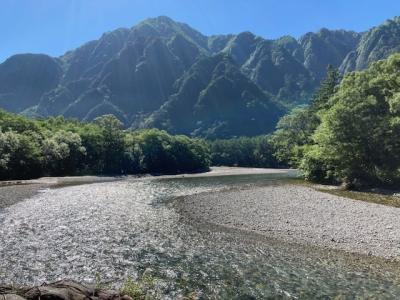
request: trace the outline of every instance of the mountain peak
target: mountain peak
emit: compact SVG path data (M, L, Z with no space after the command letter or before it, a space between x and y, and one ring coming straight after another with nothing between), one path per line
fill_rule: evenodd
M400 51L400 17L396 17L387 20L382 24L374 27L362 35L356 50L348 54L340 68L342 72L346 72L350 70L361 70L366 68L373 62L382 59L387 58L389 55Z
M156 35L159 37L168 38L168 39L178 34L181 35L189 41L201 48L204 51L208 51L207 41L207 37L202 34L188 25L184 23L175 21L167 16L158 16L160 17L151 18L147 19L132 27L132 31L137 31L135 32L143 31L143 35Z
M290 106L306 103L325 74L327 65L341 66L347 71L364 68L368 63L385 57L395 51L400 51L400 17L396 17L362 34L343 30L330 30L323 28L317 32L306 34L299 39L287 36L274 40L268 40L247 31L234 35L205 36L188 25L165 16L146 19L129 29L123 28L104 33L98 40L91 41L57 59L43 55L16 55L0 65L0 107L19 113L34 113L44 116L61 115L89 120L101 114L114 114L128 127L134 124L151 124L179 133L207 136L231 136L241 133L248 135L266 133L273 128L281 111L272 102ZM244 131L233 124L243 124Z
M400 23L400 16L396 16L390 19L387 19L384 23L384 25L389 25L393 23Z
M161 15L162 16L153 17L155 18L150 18L146 19L143 21L141 21L147 23L160 24L169 24L169 25L173 24L177 24L179 22L177 22L171 18L167 16Z

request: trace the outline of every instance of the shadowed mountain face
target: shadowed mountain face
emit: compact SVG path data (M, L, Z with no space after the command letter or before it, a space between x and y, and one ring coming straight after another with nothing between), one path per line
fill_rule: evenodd
M58 60L45 55L27 54L17 55L10 58L0 65L0 107L4 108L11 111L19 112L27 108L37 104L40 100L43 94L57 87L62 75L61 63Z
M284 111L283 107L277 103L250 79L243 74L230 56L223 54L219 54L210 57L202 58L191 67L176 83L174 92L163 105L145 120L144 126L161 128L173 133L183 133L188 135L201 136L209 138L218 138L230 136L262 134L273 130L276 123Z
M297 40L288 36L275 40L267 40L246 31L237 35L205 36L185 24L176 22L166 17L145 20L131 29L119 29L106 33L99 39L88 43L58 58L34 54L15 55L0 65L0 106L10 111L32 116L53 116L60 115L89 121L103 114L114 114L128 127L159 127L174 133L182 133L195 136L218 137L229 137L239 135L254 135L270 132L287 107L307 102L325 74L325 70L329 64L344 72L363 69L371 62L383 58L400 49L400 18L395 18L362 34L340 30L334 31L323 29L316 33L308 33Z

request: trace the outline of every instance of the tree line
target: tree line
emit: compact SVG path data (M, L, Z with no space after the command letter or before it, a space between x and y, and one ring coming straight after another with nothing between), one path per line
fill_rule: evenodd
M343 184L350 188L358 188L368 186L384 185L388 186L398 184L400 179L400 54L394 54L388 58L374 63L365 71L348 73L342 80L336 70L330 69L326 78L309 106L295 109L289 114L281 119L271 139L274 149L274 155L278 160L301 170L306 178L313 181Z
M182 135L171 135L163 131L155 129L135 130L124 130L120 121L112 115L106 115L98 118L91 122L83 122L75 120L68 120L61 116L44 119L29 119L19 115L0 110L0 179L26 179L46 176L86 175L88 174L99 175L103 174L116 175L148 173L171 174L189 172L195 172L208 170L210 165L223 166L258 167L279 167L284 165L275 158L268 136L244 137L222 140L207 141L199 139L192 139Z
M154 129L137 131L123 130L121 122L112 115L106 115L98 118L91 122L81 122L74 120L67 120L62 117L57 117L41 120L33 120L0 110L0 179L25 179L46 176L80 175L85 174L110 174L115 175L145 173L170 173L193 172L207 170L210 164L209 146L203 141L198 139L191 139L185 136L172 136L163 131Z
M279 162L277 158L274 155L274 149L269 136L265 135L266 136L246 137L241 137L229 139L220 139L208 141L210 148L212 165L219 166L251 167L273 168L284 167L288 165L284 162Z

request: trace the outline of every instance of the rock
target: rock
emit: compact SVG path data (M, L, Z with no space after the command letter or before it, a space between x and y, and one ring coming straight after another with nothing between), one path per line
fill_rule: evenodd
M2 295L4 296L4 300L24 300L26 299L16 294L4 294L6 295Z
M89 299L96 300L132 300L128 295L121 295L118 291L98 289L99 288L91 288L80 284L71 280L63 280L56 282L33 287L24 287L18 288L4 287L0 287L0 293L4 298L4 300L44 300L42 299L51 300L85 300Z

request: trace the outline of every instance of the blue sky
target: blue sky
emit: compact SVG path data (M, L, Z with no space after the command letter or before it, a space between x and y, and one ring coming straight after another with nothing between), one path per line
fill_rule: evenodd
M57 56L90 40L98 38L102 33L120 27L131 27L145 18L166 15L178 21L185 22L205 34L236 33L247 30L267 38L274 38L284 35L291 35L297 37L308 31L315 31L323 27L334 29L342 28L358 31L363 31L388 19L400 14L400 0L231 0L0 0L0 62L15 53L44 53Z

